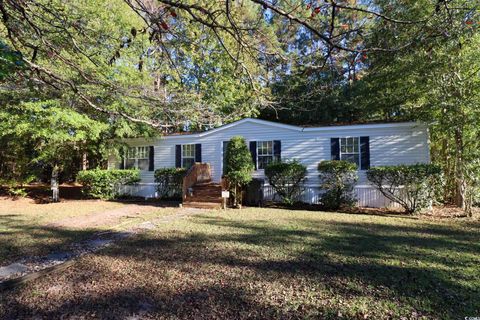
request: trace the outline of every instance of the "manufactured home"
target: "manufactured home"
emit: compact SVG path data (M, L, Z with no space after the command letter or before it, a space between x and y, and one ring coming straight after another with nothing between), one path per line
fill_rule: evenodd
M319 161L335 159L351 161L358 165L359 179L355 189L359 206L374 207L384 207L395 206L369 184L365 173L367 169L373 166L424 163L430 162L428 130L426 125L418 122L386 123L309 127L305 127L290 125L250 118L246 118L220 127L199 133L166 135L158 138L146 138L129 139L125 141L130 151L122 158L110 157L108 163L109 168L138 168L141 172L141 182L136 185L122 187L122 192L133 196L156 197L156 188L154 180L154 170L159 168L180 167L189 168L196 163L208 164L212 183L221 183L225 151L230 138L234 136L244 137L250 150L255 167L253 177L259 181L263 200L274 200L276 196L264 177L264 169L267 164L277 159L287 160L295 159L307 166L308 172L301 201L309 203L319 203L320 186L317 168Z

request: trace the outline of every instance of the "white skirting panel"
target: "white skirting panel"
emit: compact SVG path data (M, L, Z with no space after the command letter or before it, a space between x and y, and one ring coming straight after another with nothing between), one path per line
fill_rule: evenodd
M139 184L131 185L121 185L118 190L118 191L120 195L129 196L141 197L148 198L155 198L157 197L156 188L156 184L152 183L137 183Z
M400 208L401 206L397 203L393 202L381 194L376 188L369 186L360 186L355 188L357 199L357 206L364 207L387 208Z
M396 208L400 207L398 204L391 201L383 196L378 190L371 186L359 186L355 187L355 191L357 200L357 206L362 207L387 208ZM318 204L320 201L320 194L321 192L319 187L311 186L306 186L301 196L301 201L312 204ZM269 201L280 201L279 197L270 185L263 186L264 200Z
M388 208L400 208L398 204L392 202L383 196L379 191L372 187L367 185L354 187L357 199L357 206L363 207ZM157 198L156 184L152 183L140 183L133 185L123 185L119 187L119 194L123 195L150 198ZM320 200L320 191L319 187L311 186L306 186L301 196L301 201L307 203L314 204L318 204ZM278 201L281 200L270 185L263 186L264 201Z

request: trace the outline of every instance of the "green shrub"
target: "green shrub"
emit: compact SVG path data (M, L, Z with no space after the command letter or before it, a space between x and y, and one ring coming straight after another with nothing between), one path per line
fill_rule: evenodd
M430 206L432 202L435 189L435 185L440 181L441 170L438 166L431 164L415 164L413 165L405 165L389 166L373 167L367 171L367 179L387 198L401 205L404 209L406 213L412 214Z
M185 168L163 168L155 170L154 177L157 184L156 188L159 198L181 199L182 195L182 187L183 179L187 171Z
M318 166L319 175L321 183L320 187L323 191L320 196L321 203L324 208L328 210L336 210L343 206L347 206L349 207L354 205L356 201L354 190L354 186L358 179L357 168L356 164L346 161L338 160L321 161Z
M292 204L297 201L303 190L303 182L306 180L307 168L296 160L292 161L286 162L274 162L268 165L265 169L265 174L268 179L269 183L280 197L285 204Z
M83 194L89 197L103 199L116 199L119 195L119 185L127 185L134 184L140 181L140 174L138 170L109 170L95 169L93 170L80 171L77 176L77 181L83 186L82 189Z
M252 180L252 173L254 169L254 165L252 159L251 154L247 146L244 137L236 136L229 141L226 153L226 161L224 175L227 179L234 198L234 205L237 206L241 204L242 200L242 188Z
M6 193L14 199L22 198L27 196L28 194L26 190L23 186L30 183L34 181L34 177L30 176L29 176L22 180L18 179L0 179L0 186L4 185L6 189Z
M10 196L14 199L23 198L27 196L28 194L25 188L19 187L9 187L7 191L8 195Z
M466 180L466 205L465 210L468 216L472 217L473 213L473 207L480 207L480 159L475 159L468 162L465 166L466 176L465 174Z

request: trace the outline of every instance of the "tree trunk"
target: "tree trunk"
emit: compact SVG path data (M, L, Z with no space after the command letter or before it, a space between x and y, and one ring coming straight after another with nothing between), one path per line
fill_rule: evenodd
M87 152L84 151L82 155L82 170L84 171L88 169L88 165Z
M59 168L58 164L54 164L51 175L51 183L52 197L52 201L54 202L58 202L59 200L59 184L58 177L60 169Z

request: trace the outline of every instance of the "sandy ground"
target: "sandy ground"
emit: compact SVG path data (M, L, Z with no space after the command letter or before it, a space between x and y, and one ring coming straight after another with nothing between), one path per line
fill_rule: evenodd
M131 204L125 204L123 207L105 211L94 212L94 213L84 216L72 217L59 220L49 225L49 226L66 228L79 229L92 228L115 225L120 222L121 219L127 217L136 217L142 214L154 212L166 207L156 204L139 204L133 203ZM171 210L179 210L175 208L168 208Z

